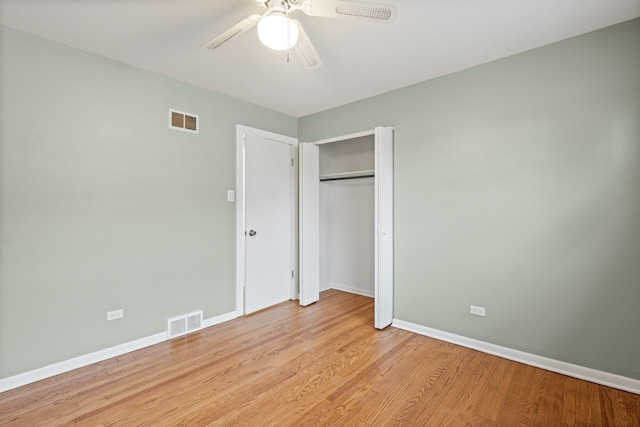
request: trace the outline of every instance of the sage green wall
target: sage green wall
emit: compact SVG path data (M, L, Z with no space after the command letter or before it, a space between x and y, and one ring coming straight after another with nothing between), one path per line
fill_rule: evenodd
M226 190L235 188L235 127L238 123L292 136L298 132L296 119L7 28L0 28L0 377L6 377L167 330L166 318L203 308L205 319L235 310L235 204L226 201ZM167 129L169 107L199 115L201 128L199 136ZM124 307L125 319L106 323L106 311Z
M579 365L640 379L640 342L638 338L640 290L640 19L622 24L304 118L298 121L300 141L312 141L387 125L395 125L395 318ZM486 318L469 315L469 304L486 307Z
M226 189L234 188L235 125L239 123L311 141L391 124L396 128L395 167L396 318L577 364L640 379L640 343L636 338L640 317L640 217L640 20L636 20L299 120L12 30L0 27L0 379L166 330L166 317L202 308L208 318L234 310L234 204L225 201ZM166 129L169 107L200 115L201 134L193 135ZM125 319L106 323L105 311L124 307ZM486 319L468 315L468 304L487 307Z

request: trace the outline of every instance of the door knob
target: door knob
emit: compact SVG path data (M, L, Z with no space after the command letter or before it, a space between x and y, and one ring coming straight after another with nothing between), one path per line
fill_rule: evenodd
M254 236L258 233L254 230L250 230L249 232L249 236L253 237Z

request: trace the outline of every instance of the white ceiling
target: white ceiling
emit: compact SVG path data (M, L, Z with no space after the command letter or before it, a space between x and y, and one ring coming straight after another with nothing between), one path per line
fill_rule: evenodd
M306 16L300 11L293 16L301 21L324 63L318 70L308 71L293 54L291 63L286 63L286 54L270 50L259 43L255 28L212 51L200 49L201 45L250 14L264 11L252 0L0 0L0 21L3 25L31 33L185 82L294 116L300 117L497 59L635 18L640 16L640 0L386 0L397 5L398 17L391 25Z

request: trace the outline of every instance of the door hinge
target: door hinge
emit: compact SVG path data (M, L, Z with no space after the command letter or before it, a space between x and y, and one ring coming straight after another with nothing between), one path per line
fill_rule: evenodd
M294 159L292 156L291 161L291 165L294 166Z
M292 269L292 278L294 278L294 272Z

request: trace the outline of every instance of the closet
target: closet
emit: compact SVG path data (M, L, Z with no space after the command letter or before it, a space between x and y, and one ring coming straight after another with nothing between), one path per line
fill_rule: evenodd
M319 145L319 257L320 261L319 278L320 290L335 289L367 296L374 298L374 209L375 141L374 134Z
M371 131L309 143L300 143L299 218L299 288L301 305L308 305L319 299L319 291L332 288L368 296L375 298L375 327L381 329L391 324L393 319L393 129L389 127L378 127Z

